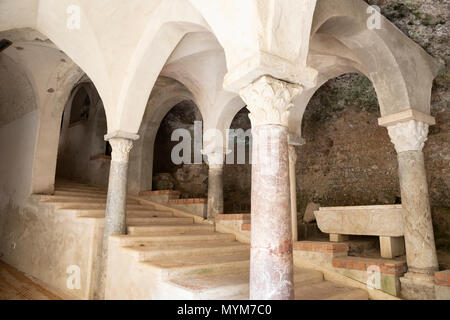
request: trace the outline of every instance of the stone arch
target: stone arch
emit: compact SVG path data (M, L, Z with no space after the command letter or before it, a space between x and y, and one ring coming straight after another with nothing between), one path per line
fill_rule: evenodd
M141 139L136 140L130 154L130 161L128 189L130 193L136 194L142 191L151 190L152 186L154 151L154 144L159 127L165 115L177 104L185 100L195 100L191 92L183 85L177 81L166 77L159 77L155 84L150 97L148 101L141 125L138 133Z
M176 11L169 2L162 2L157 8L153 15L157 19L152 19L146 27L134 53L119 98L117 113L117 117L112 124L111 131L120 130L128 132L137 132L143 117L147 103L154 85L169 57L186 34L194 32L201 32L208 31L208 27L200 14L186 1L180 1L177 5ZM128 112L129 108L133 108L133 112Z
M35 136L34 155L31 170L30 185L28 189L32 194L53 194L57 159L57 155L61 124L61 118L66 104L76 83L80 82L85 75L84 71L77 65L46 36L37 29L29 28L9 29L3 27L2 37L10 39L14 44L2 54L12 58L19 64L26 74L33 89L39 115ZM33 63L37 58L40 63Z
M290 111L288 126L290 133L299 137L303 136L301 132L303 116L311 98L313 97L317 90L330 80L339 76L349 73L364 73L359 70L359 65L353 61L345 59L337 59L336 57L326 56L317 56L311 55L309 59L319 72L318 82L316 86L312 88L307 88L299 95L295 98L293 107Z
M43 106L40 113L40 119L35 151L31 192L33 194L52 194L54 189L57 161L58 148L60 139L61 121L65 106L70 97L73 88L79 80L83 77L84 73L77 65L73 64L69 67L63 66L62 77L55 89L55 94L50 97Z
M413 109L426 114L430 114L430 102L432 82L439 69L439 64L419 46L406 36L384 17L380 15L380 29L368 29L367 22L369 17L368 12L369 5L363 1L353 0L338 3L328 0L320 0L317 4L312 30L312 43L316 36L326 35L335 39L353 53L360 63L359 70L363 73L372 81L378 96L382 117L409 109Z
M93 151L93 142L104 143L103 137L106 133L106 118L105 113L98 110L99 108L103 109L103 105L94 85L90 82L88 78L84 77L72 88L70 96L65 105L62 117L58 154L56 175L61 177L91 182L89 167L91 157L94 156ZM89 98L89 114L84 118L77 118L73 121L74 114L73 109L78 107L77 105L85 101L80 101L80 94ZM104 131L101 135L95 134L98 130ZM99 119L103 114L104 118L100 123ZM98 124L104 124L98 128Z

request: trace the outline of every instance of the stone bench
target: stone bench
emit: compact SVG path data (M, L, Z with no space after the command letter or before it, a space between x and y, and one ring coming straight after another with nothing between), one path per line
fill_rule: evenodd
M322 207L318 210L314 212L317 222L319 228L322 232L330 234L330 241L337 242L349 240L347 235L378 236L380 240L380 249L382 258L391 258L405 254L403 219L404 210L401 205L376 205L374 206L359 206L337 207Z

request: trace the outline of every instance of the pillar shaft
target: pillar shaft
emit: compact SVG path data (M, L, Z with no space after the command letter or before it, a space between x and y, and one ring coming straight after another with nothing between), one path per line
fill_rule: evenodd
M98 272L98 283L95 295L97 299L104 299L105 290L108 252L108 240L111 235L117 235L126 234L126 213L127 191L127 180L129 153L133 144L132 140L124 138L115 138L108 139L112 147L112 153L109 178L106 209L103 238L100 255L100 264Z
M293 270L292 240L290 194L287 121L292 100L300 91L300 86L288 84L270 77L264 76L242 90L241 95L250 111L253 139L251 207L251 252L250 275L250 299L279 300L294 299Z
M294 242L298 240L298 231L297 206L296 183L296 165L297 157L296 150L294 145L289 145L289 170L290 192L291 215L292 233L292 238Z
M406 209L403 219L404 223L404 232L406 253L408 268L408 272L431 274L438 269L438 263L436 253L429 197L424 157L422 150L428 134L428 124L415 120L411 120L407 122L402 122L388 128L389 134L398 154L399 176L403 208Z
M208 185L208 219L213 219L219 214L223 214L224 207L223 198L223 165L219 165L209 164Z

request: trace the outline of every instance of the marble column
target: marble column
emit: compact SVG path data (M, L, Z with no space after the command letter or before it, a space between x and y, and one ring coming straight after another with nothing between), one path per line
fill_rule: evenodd
M249 116L252 124L253 144L251 202L251 252L250 275L250 299L257 300L286 300L294 298L291 214L290 195L288 144L288 124L289 110L292 106L292 99L301 92L302 86L287 83L268 76L263 76L247 87L241 90L240 95L246 103L250 112Z
M424 155L422 150L427 139L429 126L428 124L421 121L409 120L410 121L400 122L387 127L389 135L398 155L399 174L402 202L406 214L403 218L406 255L408 267L408 273L414 273L427 275L431 276L438 268L438 263L437 259L433 229L426 172L424 161Z
M289 170L290 192L291 215L292 233L292 238L294 242L298 240L298 230L297 207L296 184L296 167L297 155L295 145L289 143Z
M98 271L97 286L95 296L96 299L104 299L106 278L106 273L108 253L108 240L111 235L119 235L126 234L126 214L127 192L127 182L129 155L133 145L133 140L137 140L138 136L127 134L115 134L111 136L105 136L105 139L111 144L112 150L107 198L103 237L100 255L100 262Z
M209 167L208 176L208 193L207 216L208 220L212 220L219 214L223 214L224 207L223 198L223 153L217 152L219 153L211 153L207 155L208 163Z

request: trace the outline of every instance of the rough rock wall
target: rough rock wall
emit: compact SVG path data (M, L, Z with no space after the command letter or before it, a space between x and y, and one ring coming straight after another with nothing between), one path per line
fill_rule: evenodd
M193 164L175 165L171 160L171 152L174 146L178 144L178 141L171 141L171 136L173 131L180 128L188 130L194 139L194 121L202 121L202 117L198 108L192 101L183 101L172 108L162 121L156 137L155 144L153 179L153 189L157 190L170 189L174 189L180 191L183 198L199 197L206 197L207 193L208 168L206 164ZM192 143L192 151L195 147ZM192 156L192 163L195 161Z
M394 203L400 201L396 153L389 139L386 129L377 125L377 118L380 116L376 94L369 80L359 75L354 74L343 76L330 81L320 88L309 104L303 122L303 136L308 143L298 149L297 173L299 212L303 212L308 201L315 201L324 206L337 205L354 205ZM433 217L438 248L450 250L450 142L449 67L450 49L448 41L449 31L449 1L426 0L416 1L374 1L366 2L380 6L383 15L444 65L443 69L435 81L433 88L431 113L436 119L437 125L430 128L429 138L424 149L430 192Z

